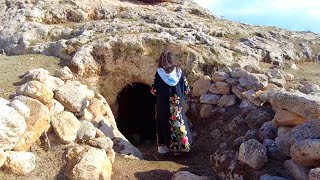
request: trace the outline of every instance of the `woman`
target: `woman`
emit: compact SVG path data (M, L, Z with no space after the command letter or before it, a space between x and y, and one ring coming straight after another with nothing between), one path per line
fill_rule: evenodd
M161 155L169 152L172 150L175 152L187 152L190 150L190 146L192 142L191 132L190 131L185 114L182 109L181 101L185 99L185 95L189 93L190 90L188 86L187 81L181 70L177 66L173 61L172 57L172 53L167 49L160 57L157 72L155 76L154 82L151 88L151 93L157 96L157 104L156 102L157 110L157 135L158 151Z

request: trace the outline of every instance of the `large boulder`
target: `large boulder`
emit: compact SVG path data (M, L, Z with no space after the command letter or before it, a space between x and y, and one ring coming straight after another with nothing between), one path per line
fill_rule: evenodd
M105 115L107 112L107 103L104 99L92 98L91 100L90 98L89 106L87 108L90 113L95 117L99 115Z
M37 81L30 81L22 85L17 88L16 93L19 95L23 95L31 97L38 100L43 103L46 104L48 104L53 98L53 94L52 90L42 83Z
M3 166L3 168L12 173L19 175L25 175L29 173L35 169L36 165L36 157L33 153L27 152L23 152L7 151L6 153L7 157L5 162Z
M92 147L82 146L79 146L69 149L66 155L67 159L67 175L70 180L107 180L111 179L112 169L112 165L106 154L105 150L101 149L97 149Z
M80 121L71 113L66 111L62 113L55 116L52 120L52 125L54 130L57 135L62 141L66 143L70 143L74 141L77 137L78 130L79 130L81 125Z
M196 96L200 96L207 93L211 84L211 78L208 76L202 76L197 80L195 81L192 87L193 87L193 95Z
M319 118L320 116L320 97L318 96L310 95L306 95L302 93L298 92L291 92L279 91L281 92L277 92L272 96L271 101L271 103L273 107L285 109L289 111L293 112L305 118L310 119Z
M33 69L26 72L23 76L21 82L25 83L29 81L40 81L38 82L45 81L47 79L50 73L46 69L40 68L38 69Z
M290 149L290 153L293 160L299 164L303 166L314 166L312 167L320 166L320 155L319 151L320 147L320 139L304 139L306 140L299 141L293 144Z
M206 95L202 95L200 98L200 103L207 104L217 104L218 101L221 97L221 95L213 94L204 94Z
M276 113L272 121L278 127L282 126L289 127L293 127L302 124L307 121L307 119L302 117L297 114L283 109L275 108L274 109Z
M209 91L210 93L217 94L225 95L230 94L230 90L231 86L228 83L224 82L218 82L214 83L210 86Z
M64 105L66 109L72 112L80 112L84 110L87 107L88 103L86 99L87 95L88 94L84 93L84 88L81 87L76 85L73 83L66 83L66 84L58 88L56 92L55 93L55 99L59 101L60 103Z
M29 149L40 137L40 136L50 128L50 116L48 108L39 101L25 96L18 96L13 99L23 102L30 110L30 116L26 122L27 128L25 132L17 144L15 145L14 150L25 151L29 150Z
M243 143L242 143L239 149L239 160L244 163L255 169L259 169L263 167L268 161L267 154L267 149L264 145L260 143L256 140L255 139L251 139L247 141Z
M6 105L0 105L0 140L1 138L0 145L0 149L9 150L17 143L18 143L21 137L25 131L26 129L26 123L24 117L19 114L15 109Z
M86 120L80 122L81 124L79 129L77 133L77 137L78 139L83 141L84 140L88 140L93 139L96 135L96 129L92 123L88 121L84 121Z
M30 115L30 109L22 102L18 100L14 100L8 105L11 107L12 107L23 116L24 116L25 119L28 119Z
M288 132L283 134L284 135L279 136L275 139L275 143L279 148L285 155L290 156L290 149L292 145L303 140L308 139L320 139L320 120L316 119L314 120L310 120L303 124L297 126Z

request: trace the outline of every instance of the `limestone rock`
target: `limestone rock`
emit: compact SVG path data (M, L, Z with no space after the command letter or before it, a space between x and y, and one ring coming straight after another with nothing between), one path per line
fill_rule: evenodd
M49 71L46 70L42 68L38 68L40 69L33 69L28 71L24 74L22 79L21 82L25 83L29 81L40 81L38 82L44 81L48 78L49 74Z
M25 104L18 100L14 100L8 105L11 107L12 107L23 116L24 116L25 119L28 119L30 115L30 110Z
M25 95L36 99L45 104L49 103L53 98L53 93L51 89L50 89L42 83L41 83L37 81L30 81L26 83L17 88L17 94L21 95Z
M102 138L96 138L89 140L89 141L90 146L97 147L95 148L103 149L107 152L111 151L113 146L113 141L108 137L104 137Z
M271 99L271 103L273 107L285 109L289 111L293 112L303 117L308 119L319 118L320 116L320 97L310 95L306 95L298 92L285 92L281 91L274 94Z
M214 82L222 82L226 80L226 79L230 77L230 75L224 72L216 72L211 76L211 80Z
M305 84L302 88L301 86L300 90L301 92L306 94L319 93L320 91L320 87L318 85L310 83Z
M0 140L1 138L0 145L0 149L9 150L17 143L18 143L21 137L25 131L26 129L26 123L24 118L13 108L6 105L0 105Z
M81 125L80 121L71 113L66 111L58 115L52 119L52 125L55 132L60 139L64 142L69 143L73 142L76 138L77 137L77 133Z
M277 85L279 87L285 87L286 81L285 79L269 79L269 83L271 83Z
M65 109L63 105L58 101L54 99L46 106L48 107L50 112L50 116L52 117L65 111Z
M0 105L7 105L11 102L5 99L0 97Z
M73 75L70 69L66 66L62 67L64 68L56 69L54 72L54 76L63 80L71 80L73 79Z
M93 139L96 135L96 129L91 122L87 121L86 122L85 120L80 122L81 124L79 129L77 133L77 138L80 140L88 140Z
M272 121L278 127L283 126L290 127L294 127L294 126L302 124L308 120L292 112L282 109L274 108L276 109L274 109L276 113Z
M230 94L230 88L231 88L229 84L225 82L217 82L213 84L212 84L209 89L209 93L210 92L214 94L218 94L225 95Z
M101 180L99 179L109 180L111 177L112 169L112 165L106 154L105 150L101 149L97 149L92 147L82 146L79 146L69 149L66 155L67 159L67 175L70 180Z
M248 90L248 91L243 92L243 96L247 98L250 102L259 107L263 105L264 103L264 102L260 100L258 95L257 95L255 91L252 90Z
M238 97L236 98L243 99L244 97L243 92L237 87L239 86L232 86L231 89L232 93Z
M292 160L289 160L285 161L284 165L288 172L289 170L290 174L295 178L293 179L300 180L308 180L308 175L309 169L300 165L296 163Z
M244 76L240 77L239 82L241 85L242 86L246 87L247 89L251 89L255 91L259 90L267 86L268 84L268 79L266 75L262 74L255 74L251 73Z
M175 173L171 179L172 180L209 180L209 178L208 177L200 176L193 174L187 171L180 171L176 173Z
M253 110L249 112L245 118L245 120L250 128L260 128L264 123L272 120L273 116L267 111L260 109L256 109L258 110Z
M46 86L53 91L57 90L57 89L63 85L64 85L64 81L58 78L51 76L49 76L44 80L39 81L44 84Z
M198 80L194 82L193 87L193 95L196 96L200 96L207 93L211 84L211 78L208 76L201 76Z
M207 104L217 104L218 101L221 97L221 95L213 94L204 94L206 95L202 95L200 98L200 103Z
M211 104L203 104L200 111L200 117L203 118L208 118L212 115L211 114L212 109L213 109Z
M25 151L29 150L29 149L40 137L40 136L50 128L50 117L48 108L39 101L25 96L18 96L14 98L24 103L30 110L30 116L26 122L26 126L27 128L23 135L20 139L18 143L15 145L14 150Z
M80 112L86 108L88 101L87 103L86 97L87 95L83 92L83 88L82 88L71 83L66 83L66 84L60 87L55 93L55 99L56 99L62 104L66 107L65 108L72 112Z
M291 156L294 161L303 166L314 166L312 167L320 166L320 155L319 151L320 147L320 139L307 139L300 141L296 142L291 146L290 151Z
M311 169L308 176L309 178L309 180L319 180L320 178L320 168L313 168L315 169Z
M236 86L239 82L240 81L236 78L228 78L225 80L229 85L234 86Z
M137 158L141 159L143 158L143 154L135 147L126 139L122 136L123 137L117 137L113 139L114 146L113 147L116 152L125 155L131 155Z
M7 153L6 151L7 157L7 158L3 166L3 168L7 170L12 173L19 175L25 175L29 173L35 169L36 165L36 157L33 153L27 152L22 152L8 151Z
M93 116L104 115L107 113L107 102L96 98L92 98L91 100L90 98L90 102L88 107L87 108L90 113L92 113Z
M277 129L270 120L269 122L266 122L262 125L257 134L257 138L260 142L264 142L264 140L270 139L274 140L277 136Z
M303 140L308 139L318 139L320 136L320 121L317 119L313 120L310 120L303 124L299 125L295 127L289 132L277 137L275 140L276 145L277 145L284 154L288 156L290 155L290 149L292 145Z
M237 102L237 97L234 95L224 95L218 100L217 105L220 107L227 107L234 106Z
M252 139L247 141L242 144L241 145L239 149L239 160L244 163L255 169L259 169L263 167L268 161L267 154L267 150L265 146L257 141L257 140Z

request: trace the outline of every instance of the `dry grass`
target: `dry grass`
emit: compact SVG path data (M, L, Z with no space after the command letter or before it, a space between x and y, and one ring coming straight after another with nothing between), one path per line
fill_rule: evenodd
M6 56L0 55L0 97L2 97L8 99L9 95L15 92L16 87L13 85L17 82L19 82L19 76L23 74L30 69L43 68L47 69L52 74L55 69L60 67L59 64L60 60L58 58L41 55L33 55L11 56Z
M303 82L304 81L308 81L318 85L320 85L320 62L301 62L303 63L298 63L297 65L299 69L298 70L292 69L286 70L286 72L287 72L294 75L295 77L295 81L294 79L293 83Z

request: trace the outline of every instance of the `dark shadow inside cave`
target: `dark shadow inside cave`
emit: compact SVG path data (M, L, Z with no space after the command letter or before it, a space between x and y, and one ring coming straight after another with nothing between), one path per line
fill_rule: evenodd
M117 99L119 107L117 122L118 128L123 134L132 144L137 145L141 144L145 142L154 142L156 135L155 109L156 97L150 93L150 86L140 83L134 83L126 86L118 95L118 99Z

